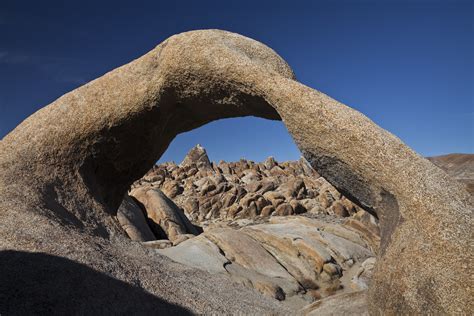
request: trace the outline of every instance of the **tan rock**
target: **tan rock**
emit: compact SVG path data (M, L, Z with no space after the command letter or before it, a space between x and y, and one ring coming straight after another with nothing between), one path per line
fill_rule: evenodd
M274 298L280 301L284 300L286 296L283 290L278 286L274 284L259 281L255 281L254 283L253 281L254 288L263 294Z
M220 252L217 246L202 235L189 239L182 242L177 246L157 251L180 263L213 273L227 273L223 266L229 262Z
M247 170L247 171L244 176L241 177L240 180L243 183L247 185L251 184L252 183L257 182L261 179L257 172L254 170Z
M294 214L294 212L293 208L290 204L286 203L281 203L283 204L278 205L275 210L274 215L281 216L286 216Z
M323 209L327 209L331 206L334 201L334 197L332 195L329 191L324 191L320 193L318 197L319 204L321 205Z
M245 208L248 208L252 202L255 202L260 196L261 195L253 194L249 193L239 201L239 205L240 205Z
M266 206L262 209L261 214L263 216L270 216L275 210L275 209L272 205L268 205Z
M465 187L358 112L296 81L290 68L273 50L253 40L224 31L208 30L184 33L170 38L145 55L65 95L25 120L0 141L0 196L1 248L40 252L69 258L132 284L139 278L147 279L142 284L145 291L176 301L177 294L166 294L149 280L158 280L162 272L141 272L140 276L126 271L132 262L148 262L152 255L131 255L119 239L100 249L94 248L99 239L119 234L120 228L112 219L131 183L145 174L165 150L176 135L219 118L250 115L273 119L282 119L303 155L318 172L332 184L381 220L381 248L368 298L370 312L375 314L396 313L467 314L474 310L472 298L466 280L470 280L469 263L473 252L471 240L473 202ZM232 295L230 286L222 285L217 296L226 300L202 301L207 295L188 287L193 299L179 303L201 313L218 310L222 312L250 311L243 306L267 312L270 304L241 293L242 302ZM139 302L114 302L113 295L103 300L103 305L125 311L124 304L146 308ZM80 259L79 250L71 251L72 245L89 249L94 253ZM24 227L35 217L35 230ZM46 235L50 241L39 242ZM444 273L449 266L452 273Z
M304 192L305 190L305 185L303 180L299 178L291 177L293 178L289 178L289 180L278 187L277 191L281 193L286 199L297 198L300 194L300 192Z
M243 229L248 234L261 243L300 283L311 282L316 284L318 279L317 274L322 273L325 264L332 263L338 267L338 272L341 268L352 269L354 262L361 262L374 255L359 235L343 226L327 223L319 220L300 217L272 217L269 224L264 224L249 226ZM334 274L328 274L327 282L332 279ZM308 283L307 288L313 287ZM339 272L335 277L341 276Z
M336 264L332 263L325 263L322 270L332 277L336 276L337 277L341 276L342 274L342 270L340 266Z
M234 204L230 207L229 208L227 213L229 218L235 218L238 213L242 211L243 207L237 204Z
M268 192L267 192L263 195L265 199L266 199L272 203L272 204L275 208L279 205L285 201L285 197L280 193L274 191L270 191Z
M299 253L299 249L293 245L292 239L285 236L288 231L287 227L284 227L272 225L257 225L243 228L242 230L260 242L264 248L272 254L278 261L300 284L304 284L306 288L317 288L317 286L314 282L317 278L316 270L313 264L305 260L301 260Z
M316 240L309 238L297 238L299 239L293 240L293 244L299 252L299 253L304 255L305 259L308 263L313 268L315 272L320 273L322 272L324 265L332 260L332 257L330 253L326 248L324 244Z
M142 203L147 213L148 217L163 229L169 239L173 242L181 235L190 233L197 234L196 230L192 224L180 209L158 189L154 188L139 188L131 191L130 195L137 199L141 203Z
M293 280L290 280L268 276L246 268L237 263L233 263L225 266L225 268L229 273L231 275L232 279L248 287L253 287L259 292L267 296L269 296L280 301L285 299L287 295L292 296L303 289Z
M222 206L225 208L230 207L237 199L237 189L233 188L230 190L223 196L222 201Z
M287 176L287 173L279 166L274 166L269 172L271 176Z
M239 264L244 267L258 273L272 277L278 277L292 280L293 278L260 244L250 237L243 233L230 229L216 229L205 233L205 236L217 244L217 245L225 254L228 259Z
M353 282L353 287L359 290L364 290L368 289L374 270L376 261L375 257L371 257L371 258L366 259L361 265L356 274L351 280L352 284Z
M277 166L277 163L273 157L268 157L264 162L263 164L264 166L267 170L271 170L273 167Z
M218 165L218 166L223 173L226 174L232 174L232 173L231 169L232 170L229 166L225 161L220 161Z
M180 165L181 166L186 167L184 166L189 166L194 164L199 169L210 169L212 168L206 151L202 146L198 144L198 145L191 149L186 156Z
M124 199L117 212L117 218L120 224L130 238L135 241L149 241L157 239L150 229L147 223L142 209L137 205L133 199L126 195Z
M256 206L257 212L257 214L260 214L264 207L265 207L270 204L270 202L266 200L263 196L258 196L256 200L254 202Z
M170 240L164 239L166 240L157 240L142 242L142 245L146 247L146 248L157 249L161 249L168 248L173 246L172 242Z
M292 208L294 212L294 214L301 214L307 212L306 208L300 203L296 200L291 200L290 203L289 203Z
M249 192L256 192L262 188L262 183L259 181L254 181L256 182L251 182L246 185L246 190Z
M345 315L349 316L356 315L369 315L367 308L367 304L366 299L367 299L367 295L366 291L360 291L358 292L346 293L328 297L317 301L307 306L302 310L302 314L310 316L323 315Z
M182 188L181 187L177 181L167 181L162 185L161 189L164 194L171 199L175 198L176 196L182 192Z
M374 253L378 253L380 242L380 238L378 226L376 228L365 222L360 221L352 218L348 218L344 223L344 225L353 229L357 231L359 234L370 247Z
M174 238L172 242L173 246L176 246L189 239L195 237L195 235L191 234L181 234Z
M338 200L334 202L329 209L329 213L339 217L347 217L350 215L349 213L342 202L339 200Z
M258 193L263 195L264 194L267 192L271 191L275 189L275 185L273 181L270 180L272 179L269 179L265 181L262 181L262 186L258 191Z
M323 213L324 211L323 207L320 204L316 199L303 199L298 202L305 207L305 208L308 212L316 214L319 213Z
M197 199L192 197L190 197L186 199L183 204L184 208L184 211L188 214L194 214L198 212L199 210L199 203Z

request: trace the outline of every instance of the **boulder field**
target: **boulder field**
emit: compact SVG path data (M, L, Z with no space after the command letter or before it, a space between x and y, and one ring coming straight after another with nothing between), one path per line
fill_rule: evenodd
M1 140L0 145L0 309L0 313L67 311L78 313L104 312L235 313L287 313L279 302L243 286L237 287L220 274L211 274L175 263L152 250L128 240L115 216L125 194L133 182L143 176L161 156L176 135L220 118L251 115L269 119L281 119L306 159L315 170L350 200L379 219L381 240L375 268L367 296L368 311L373 314L472 313L473 308L470 266L472 262L472 198L464 186L360 113L320 92L298 82L287 63L267 46L238 34L217 30L199 30L172 36L145 55L63 96L29 117ZM320 305L329 310L335 304L328 302ZM282 213L289 213L291 208L286 206Z
M228 162L211 163L204 148L198 145L190 151L181 164L167 163L155 166L142 178L135 182L118 210L117 219L130 238L182 264L215 274L227 275L229 282L235 282L254 289L265 295L282 302L285 306L295 311L309 310L308 304L340 294L361 291L363 297L369 285L380 240L378 220L347 199L313 170L303 158L298 161L278 163L271 156L261 164L243 159L237 162ZM357 301L360 306L351 305L348 309L368 311L366 301L362 299ZM149 240L150 230L155 239ZM319 309L314 305L313 313Z

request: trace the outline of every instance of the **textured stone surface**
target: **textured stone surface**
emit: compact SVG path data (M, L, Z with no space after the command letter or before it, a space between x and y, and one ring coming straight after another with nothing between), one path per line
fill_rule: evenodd
M352 284L353 282L353 287L360 289L367 289L370 284L370 280L371 280L376 261L374 257L373 257L366 259L361 265L355 276L351 279Z
M381 248L368 296L369 310L375 313L470 313L473 309L469 265L473 252L471 240L473 206L470 195L463 186L360 113L296 81L290 68L273 50L251 39L224 31L209 30L184 33L171 37L145 55L63 96L24 121L0 142L0 249L41 252L70 259L130 284L138 284L149 293L183 305L197 312L283 312L276 303L245 290L236 291L233 286L197 273L185 273L159 256L138 248L131 250L114 217L124 194L132 182L145 174L162 154L176 135L220 118L251 115L272 119L282 119L304 156L319 173L344 194L378 216L381 222ZM31 309L42 307L41 297L33 297ZM179 280L188 279L186 288L173 285ZM115 305L112 295L103 300L104 305ZM269 171L276 176L281 172L276 165ZM154 270L143 269L153 261Z
M367 295L365 291L358 291L360 292L355 292L333 296L327 298L316 302L306 307L302 311L304 315L324 316L327 315L348 315L346 316L355 315L369 315L367 308L366 295Z
M240 220L241 226L236 227L230 223L220 222L221 227L208 227L204 234L187 240L177 246L157 251L178 262L209 272L227 275L233 281L255 289L265 295L283 302L287 307L297 310L318 299L337 294L367 289L373 271L374 254L358 233L347 226L341 225L342 220L329 215L321 215L319 219L299 216L273 217L269 220L258 223L250 219Z
M122 202L117 212L117 218L120 224L132 241L152 241L156 239L155 235L153 233L150 229L147 222L142 210L135 202L130 196L126 196Z
M225 253L226 257L246 268L271 277L277 277L287 279L294 279L259 243L249 236L233 229L216 229L205 233L206 237L211 240Z
M142 187L132 190L130 193L138 202L142 204L147 213L149 220L161 228L167 238L173 242L182 236L191 234L195 235L198 233L196 229L184 214L182 210L177 207L172 200L171 200L158 189L150 187Z
M191 150L181 164L182 167L189 167L193 164L195 164L197 168L207 169L211 168L211 165L206 151L203 147L198 144L196 147Z
M225 273L224 265L229 262L220 252L217 246L204 236L201 235L183 242L175 247L159 250L158 252L167 256L177 262L193 267L213 273Z
M209 221L238 219L243 218L254 218L259 216L300 214L306 212L332 214L342 217L349 217L362 209L342 195L313 169L309 165L303 158L297 161L277 162L271 157L260 163L244 159L236 162L229 162L221 161L217 164L211 163L205 149L198 145L191 149L180 164L166 163L154 166L147 174L132 185L134 189L142 187L153 187L158 188L183 209L188 217L199 225L207 225ZM268 171L276 167L280 168L278 176L274 176Z

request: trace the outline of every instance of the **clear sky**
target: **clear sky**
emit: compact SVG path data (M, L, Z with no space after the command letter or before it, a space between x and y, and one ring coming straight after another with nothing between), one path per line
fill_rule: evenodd
M274 49L290 64L300 82L317 89L362 112L384 128L392 132L417 151L426 156L457 152L474 153L474 1L336 1L245 1L209 1L205 0L175 1L85 1L38 1L2 0L0 4L0 137L4 136L29 115L69 91L145 53L174 33L197 29L216 28L237 32L263 42ZM242 157L259 161L272 154L279 160L297 159L300 154L282 123L253 118L238 118L218 121L177 137L161 160L174 160L179 162L190 148L199 143L206 147L212 160L236 160Z

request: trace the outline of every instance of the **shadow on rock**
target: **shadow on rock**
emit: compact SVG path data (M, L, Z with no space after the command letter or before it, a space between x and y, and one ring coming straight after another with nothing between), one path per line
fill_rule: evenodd
M0 315L29 314L149 314L188 315L192 314L186 309L168 302L148 293L139 287L128 284L76 262L60 257L45 254L14 251L0 251Z

